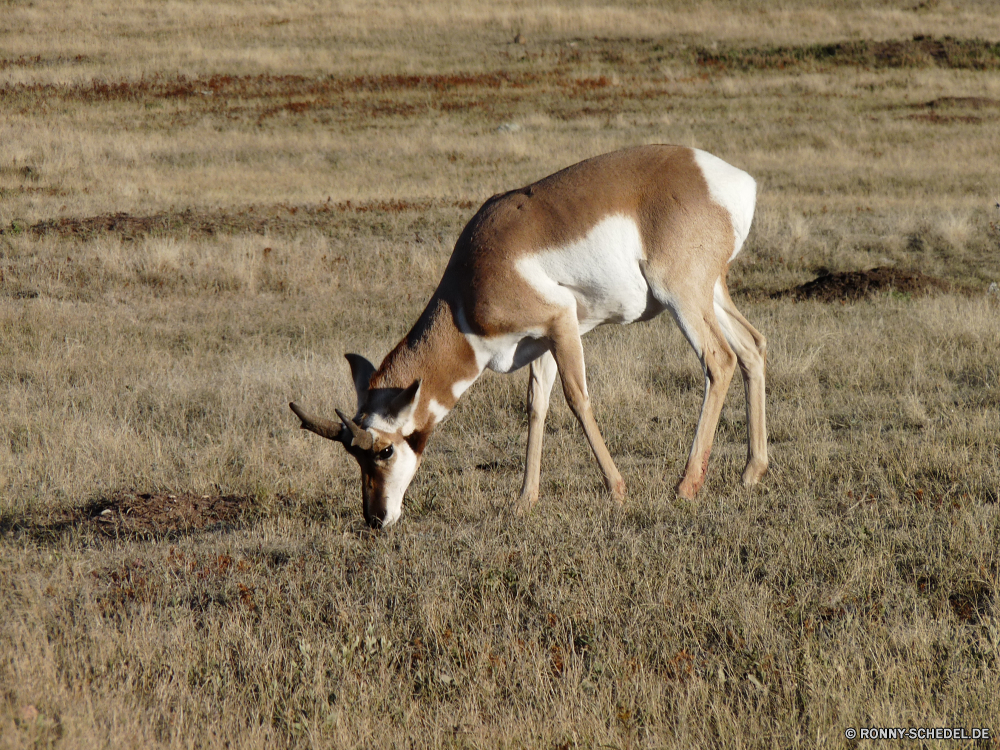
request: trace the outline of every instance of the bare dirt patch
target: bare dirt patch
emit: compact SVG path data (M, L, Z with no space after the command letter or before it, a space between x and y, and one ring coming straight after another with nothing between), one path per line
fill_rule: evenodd
M983 118L973 115L944 115L937 112L912 114L909 119L934 124L949 124L953 123L974 124L982 123Z
M860 40L834 43L797 46L751 47L717 50L699 49L694 56L698 65L722 70L827 69L846 66L853 66L874 69L922 67L937 67L954 69L993 70L1000 68L1000 44L976 39L958 39L950 36L936 37L918 35L908 40Z
M175 531L183 532L230 524L236 521L247 501L246 497L236 496L159 493L140 493L129 492L116 495L104 503L102 508L92 506L82 521L108 532L132 534L154 533L159 534Z
M43 83L14 84L0 88L0 93L7 96L23 93L36 93L88 102L125 101L142 101L156 99L195 99L247 100L366 93L389 93L403 91L449 91L458 88L478 88L497 89L505 87L524 88L544 79L539 73L495 71L482 73L408 75L394 74L362 76L238 75L184 76L171 77L155 75L138 79L100 80L68 85Z
M956 616L962 621L968 623L977 623L988 619L995 595L989 584L981 581L970 581L959 584L950 594L948 598L949 603Z
M0 85L0 104L13 111L32 116L51 107L54 101L102 104L111 102L145 104L169 103L172 110L168 116L159 115L159 122L174 126L190 124L208 113L228 121L259 125L277 116L319 116L324 122L347 121L354 117L391 116L411 117L432 112L463 111L471 106L484 109L492 106L499 94L512 101L529 89L553 90L573 96L616 87L607 76L587 77L567 76L558 71L542 70L535 72L498 71L479 73L315 77L292 75L169 77L155 75L138 79L98 80L75 84L23 83Z
M35 68L52 67L61 65L84 64L82 63L92 62L92 58L82 55L77 55L70 57L60 55L54 56L42 56L40 55L28 56L23 55L16 58L0 58L0 71L10 68Z
M61 517L49 518L44 521L28 518L18 519L1 524L0 531L25 534L37 537L51 537L73 528L88 530L111 537L160 537L234 525L249 502L249 498L235 495L202 495L190 493L143 493L124 491L72 510Z
M934 109L959 107L978 110L987 109L1000 109L1000 100L986 97L940 97L928 102L924 106Z
M772 294L771 299L788 298L796 300L817 300L822 302L855 301L891 292L896 294L914 297L955 290L955 286L945 280L916 271L886 267L878 267L865 271L837 272L822 275L812 281Z
M935 99L922 104L913 105L913 109L922 110L908 116L910 119L937 124L944 124L957 122L968 124L982 123L984 116L995 116L1000 113L1000 100L984 97L953 97L949 96Z
M459 208L465 210L475 207L472 201L417 200L394 199L359 202L348 201L296 206L284 204L247 206L229 209L207 210L188 209L177 212L165 212L147 215L135 215L123 212L86 217L66 217L41 221L26 228L34 236L56 235L61 238L86 240L102 234L115 234L128 242L152 235L198 237L238 233L263 234L281 234L308 229L322 230L338 223L340 215L376 212L390 214L426 211L437 208ZM19 233L23 228L13 225L0 229L0 233Z

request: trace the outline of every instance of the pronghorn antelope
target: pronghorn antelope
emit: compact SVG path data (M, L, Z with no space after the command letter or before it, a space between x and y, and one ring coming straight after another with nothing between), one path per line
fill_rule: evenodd
M683 147L652 145L626 149L586 160L528 186L487 200L461 233L438 287L416 324L376 368L362 356L347 353L357 397L357 413L352 419L337 409L338 422L311 416L291 402L302 428L342 443L361 465L364 516L370 526L386 526L399 520L404 493L417 469L431 432L487 367L503 374L530 365L527 399L529 421L524 478L516 509L528 511L538 498L543 425L557 371L567 402L583 429L610 492L621 503L626 489L592 414L586 382L581 335L601 324L643 322L668 309L700 359L705 376L705 395L691 451L677 492L693 498L703 483L719 415L736 365L740 365L747 397L748 457L742 479L747 486L757 483L767 469L765 414L765 339L736 309L726 287L726 273L750 231L757 185L751 176L706 152Z

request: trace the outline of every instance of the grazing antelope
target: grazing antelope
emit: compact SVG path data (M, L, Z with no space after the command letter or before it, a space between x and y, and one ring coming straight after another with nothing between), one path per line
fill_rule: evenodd
M529 419L524 480L516 507L520 513L531 508L538 498L543 425L557 371L567 402L583 429L610 492L621 503L626 489L592 414L586 382L581 335L601 324L645 321L668 309L703 364L705 395L689 458L677 491L689 499L702 487L720 411L738 362L747 395L748 457L742 479L747 486L757 483L767 469L765 414L765 338L737 311L726 288L726 273L750 231L757 185L751 176L706 152L684 147L653 145L626 149L586 160L528 186L487 200L461 233L439 285L418 321L377 368L362 356L347 354L358 399L354 419L337 410L339 422L313 417L291 402L302 428L343 444L361 465L364 516L369 526L386 526L399 520L404 493L417 469L431 432L486 368L506 374L530 364L527 399Z

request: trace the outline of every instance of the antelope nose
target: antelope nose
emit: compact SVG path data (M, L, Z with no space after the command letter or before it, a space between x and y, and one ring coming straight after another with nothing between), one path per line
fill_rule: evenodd
M376 529L383 527L387 512L384 508L383 510L376 511L370 514L366 515L366 521L369 527Z

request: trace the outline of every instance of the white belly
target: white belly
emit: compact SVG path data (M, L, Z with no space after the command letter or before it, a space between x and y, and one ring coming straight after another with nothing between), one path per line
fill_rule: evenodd
M649 305L649 288L640 268L645 256L638 226L632 218L621 216L609 216L594 226L586 236L565 246L547 249L518 260L517 268L527 282L549 301L564 307L576 307L582 334L603 323L631 323L644 315Z

